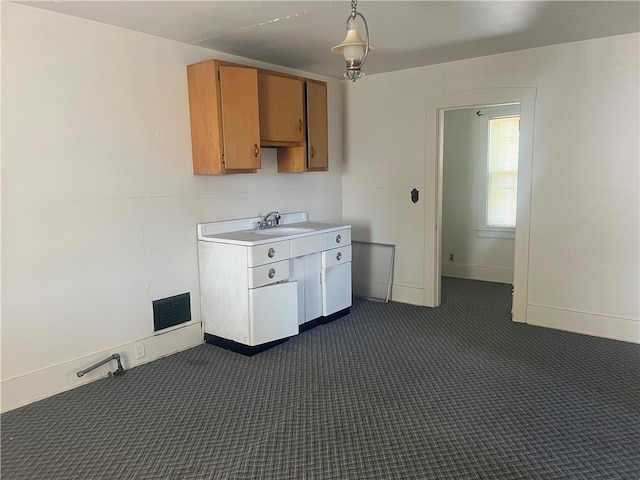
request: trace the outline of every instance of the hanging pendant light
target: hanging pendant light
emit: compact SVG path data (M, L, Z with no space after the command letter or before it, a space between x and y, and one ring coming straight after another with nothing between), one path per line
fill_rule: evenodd
M347 70L343 74L344 77L354 82L366 74L361 70L365 63L369 52L376 48L369 43L369 37L368 26L365 17L360 13L356 11L357 0L351 0L351 13L347 19L346 25L347 35L341 44L331 48L331 53L341 54L344 56ZM364 26L364 32L366 39L362 39L358 31L358 17L360 17Z

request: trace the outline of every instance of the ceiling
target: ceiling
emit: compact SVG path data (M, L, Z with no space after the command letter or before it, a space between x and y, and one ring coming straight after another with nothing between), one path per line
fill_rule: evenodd
M372 43L376 46L363 70L369 74L379 73L549 45L640 31L640 1L389 1L361 0L356 9L366 17ZM40 0L14 2L87 19L252 59L332 77L340 78L345 66L341 56L330 53L329 49L344 39L346 20L350 12L350 1L91 1Z

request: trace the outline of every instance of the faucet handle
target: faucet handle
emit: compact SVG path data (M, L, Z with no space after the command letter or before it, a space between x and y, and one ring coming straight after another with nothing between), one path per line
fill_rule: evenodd
M272 211L265 215L261 220L256 223L256 229L271 227L278 226L281 215L276 211ZM271 216L274 219L270 219Z

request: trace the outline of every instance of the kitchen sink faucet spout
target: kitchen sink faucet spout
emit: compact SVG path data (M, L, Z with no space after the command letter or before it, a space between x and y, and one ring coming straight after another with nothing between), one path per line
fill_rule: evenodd
M256 225L256 229L275 227L279 225L279 221L281 217L278 211L272 211L265 215ZM272 220L268 219L273 216Z

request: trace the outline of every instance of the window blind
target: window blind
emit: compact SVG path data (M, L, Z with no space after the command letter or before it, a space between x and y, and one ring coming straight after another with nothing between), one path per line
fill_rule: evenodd
M517 191L519 136L519 116L511 116L507 117L489 119L489 136L487 158L487 226L492 227L515 227L516 217Z

